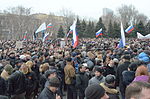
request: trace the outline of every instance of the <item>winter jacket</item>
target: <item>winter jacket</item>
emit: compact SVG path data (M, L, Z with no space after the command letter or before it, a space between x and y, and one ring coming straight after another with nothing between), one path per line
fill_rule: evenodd
M135 72L133 71L129 71L125 70L127 71L123 71L122 76L123 74L123 82L126 86L130 84L134 79L135 75Z
M117 69L116 76L116 85L119 85L120 90L122 98L126 97L125 96L125 92L126 86L123 82L123 77L122 72L128 69L128 67L130 64L130 62L129 61L125 61L124 63L119 65Z
M46 87L45 87L39 96L38 99L56 99L55 96L55 94L50 90Z
M25 74L27 82L26 93L26 94L30 94L35 90L36 86L37 79L35 73L34 72L30 72L30 73Z
M94 84L99 84L105 82L105 77L101 75L102 76L96 77L96 76L91 78L88 83L88 86Z
M120 85L124 84L123 83L123 79L122 72L128 69L128 67L130 64L131 63L127 61L125 62L124 63L119 65L117 69L116 76L116 80L117 82L116 83Z
M74 84L75 78L75 69L71 64L67 64L64 69L65 77L65 83L68 84Z
M84 96L84 92L87 86L88 86L89 76L85 73L87 72L79 72L76 76L76 88L79 89L79 96Z
M40 74L40 78L39 83L41 92L45 87L45 84L47 80L44 74Z
M105 83L101 83L100 85L104 88L109 97L109 99L119 99L119 91L113 88L111 88L105 85Z
M8 91L9 95L15 95L23 93L26 91L26 87L27 85L25 76L22 72L18 71L14 72L13 75L12 73L8 79Z
M142 76L138 76L134 78L133 83L135 81L148 82L149 82L150 78L149 76L145 75L140 75Z
M0 79L0 95L6 95L7 88L6 87L6 82L1 76ZM0 99L1 99L1 98L0 97Z

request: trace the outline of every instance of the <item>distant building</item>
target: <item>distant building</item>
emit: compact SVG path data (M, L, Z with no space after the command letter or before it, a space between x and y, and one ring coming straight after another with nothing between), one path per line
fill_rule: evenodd
M112 15L113 15L113 10L112 10L108 8L103 8L103 16Z

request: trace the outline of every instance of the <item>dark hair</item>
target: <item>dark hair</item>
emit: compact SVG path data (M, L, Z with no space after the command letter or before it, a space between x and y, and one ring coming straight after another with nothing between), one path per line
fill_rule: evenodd
M128 68L131 70L129 71L136 71L137 67L138 67L138 63L136 62L134 62L130 64Z
M150 84L147 82L140 82L136 81L138 82L134 82L129 85L126 89L125 95L126 97L126 99L131 99L133 97L136 99L142 99L141 95L142 97L141 93L143 89L150 89Z
M67 63L68 62L71 62L73 60L71 59L73 58L70 57L66 58Z

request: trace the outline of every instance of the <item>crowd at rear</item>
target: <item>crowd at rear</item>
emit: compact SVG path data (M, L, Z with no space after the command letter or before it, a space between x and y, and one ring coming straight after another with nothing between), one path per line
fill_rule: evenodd
M88 39L82 39L80 44L77 48L73 48L69 43L63 48L60 47L59 42L47 44L42 44L37 41L26 41L23 48L17 49L15 47L15 41L1 41L0 44L1 45L0 50L0 99L150 99L150 42L148 41L139 41L136 39L128 39L129 44L123 48L118 48L117 44L115 39L109 39L95 40L95 41Z

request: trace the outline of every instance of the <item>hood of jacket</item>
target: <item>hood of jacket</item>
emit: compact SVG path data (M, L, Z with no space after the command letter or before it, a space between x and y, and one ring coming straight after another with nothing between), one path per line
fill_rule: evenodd
M118 90L107 87L104 83L99 84L104 88L107 93L113 94L117 94L118 92Z

